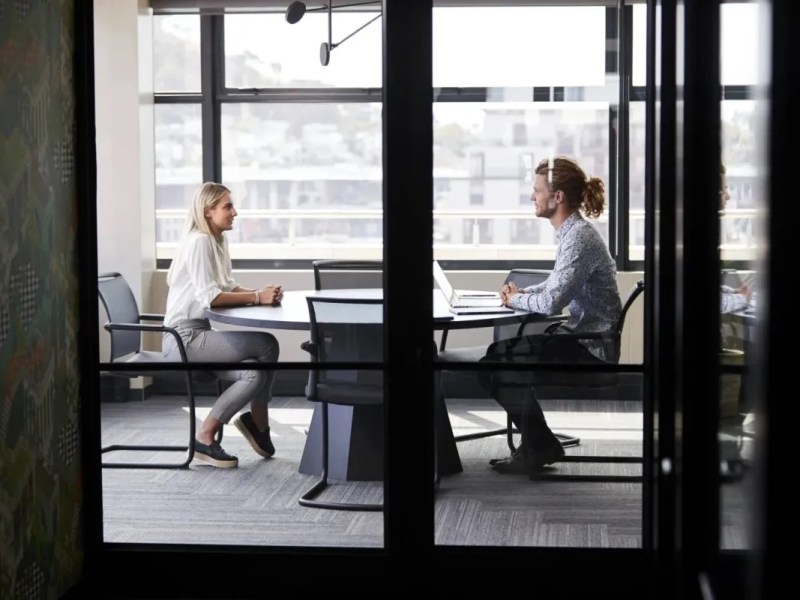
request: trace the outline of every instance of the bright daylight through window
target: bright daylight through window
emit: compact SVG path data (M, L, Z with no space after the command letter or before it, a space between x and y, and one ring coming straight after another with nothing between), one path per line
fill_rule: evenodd
M293 26L279 12L221 16L223 36L202 36L199 15L156 15L154 35L157 257L171 259L183 227L184 210L196 186L208 176L203 162L220 164L219 178L233 190L239 218L229 237L233 259L380 258L382 241L381 26L369 25L336 50L335 60L322 67L318 55L319 41L328 38L325 12L309 14ZM549 223L531 218L531 167L553 153L574 155L589 173L605 180L610 204L620 203L615 186L616 121L619 102L619 80L615 49L615 9L603 7L476 7L435 7L433 24L434 126L434 251L437 258L449 260L553 260L555 244ZM723 149L732 199L723 220L723 254L730 259L748 259L755 249L753 182L757 176L751 142L756 119L754 103L746 99L748 86L754 84L756 67L731 69L729 65L750 47L753 5L723 5ZM644 259L644 115L645 5L633 5L632 85L626 197L629 260ZM224 68L220 81L201 87L201 45L209 44ZM374 11L338 13L332 27L335 40L372 19ZM204 129L202 101L209 96L219 109L219 133ZM567 53L553 52L565 23L582 42ZM608 210L597 224L608 240L610 227ZM520 70L519 56L531 57Z

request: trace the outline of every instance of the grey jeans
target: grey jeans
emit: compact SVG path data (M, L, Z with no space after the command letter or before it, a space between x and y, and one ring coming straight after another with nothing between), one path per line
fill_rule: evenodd
M279 355L279 345L277 340L271 333L255 331L217 331L212 329L207 319L195 319L178 322L174 327L178 332L184 344L188 361L198 362L246 362L277 363ZM215 371L216 375L224 380L234 382L218 398L211 409L210 416L226 424L234 415L248 405L269 404L276 371L231 370L233 371ZM177 344L173 336L168 333L163 336L162 351L166 359L177 361L181 360Z

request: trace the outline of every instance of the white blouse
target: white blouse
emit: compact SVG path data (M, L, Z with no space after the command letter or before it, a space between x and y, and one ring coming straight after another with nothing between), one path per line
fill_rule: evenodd
M211 306L211 302L221 293L234 290L238 285L232 277L232 266L225 239L220 247L210 235L196 231L189 234L183 242L175 259L171 274L164 324L168 326L175 326L178 322L188 319L205 319L205 310Z

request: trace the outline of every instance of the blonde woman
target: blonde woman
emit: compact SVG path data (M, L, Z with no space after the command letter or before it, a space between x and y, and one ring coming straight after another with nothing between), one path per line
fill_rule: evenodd
M231 230L237 214L228 188L218 183L205 182L196 190L187 219L187 230L167 275L169 290L164 324L178 330L185 347L188 360L199 362L247 362L276 363L279 356L279 345L272 333L252 331L214 331L205 315L205 310L210 307L251 305L280 303L283 296L282 285L269 285L259 289L250 289L240 286L232 277L232 267L224 232ZM195 443L195 458L220 468L238 467L238 459L224 451L215 437L219 429L249 404L251 411L242 413L234 423L257 453L269 459L275 452L270 436L268 412L275 372L236 370L216 373L223 379L233 382L218 398L197 432ZM164 334L161 350L168 359L180 360L174 337Z

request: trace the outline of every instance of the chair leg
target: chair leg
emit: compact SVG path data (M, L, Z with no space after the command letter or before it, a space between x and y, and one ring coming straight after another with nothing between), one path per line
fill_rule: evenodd
M383 504L372 504L340 503L316 500L317 496L321 493L329 486L328 479L329 452L328 448L329 442L329 432L328 406L327 402L322 402L322 470L320 480L310 489L299 498L299 504L306 507L337 510L360 511L368 511L375 512L383 510Z
M186 381L189 404L189 441L187 445L141 445L119 444L106 446L101 448L101 454L118 451L174 451L187 453L184 459L181 463L161 463L101 462L101 468L138 469L176 469L187 468L193 459L195 450L196 418L196 405L194 391L190 372L186 371Z

